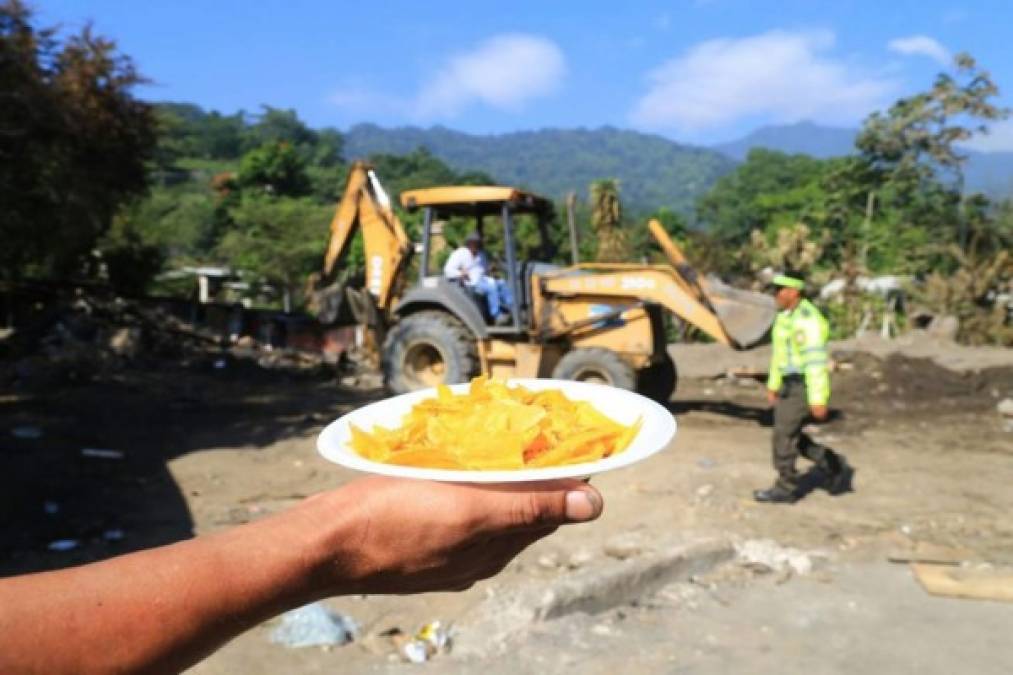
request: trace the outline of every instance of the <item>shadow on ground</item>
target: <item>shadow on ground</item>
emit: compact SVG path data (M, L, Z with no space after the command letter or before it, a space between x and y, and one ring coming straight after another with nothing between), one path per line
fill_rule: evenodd
M193 521L185 499L166 467L170 460L186 453L214 448L248 448L251 453L287 437L314 433L321 424L346 411L380 396L380 392L342 390L326 375L262 369L252 361L226 360L225 367L214 368L216 357L185 364L159 364L151 368L122 370L83 384L16 385L0 382L0 576L63 567L192 537ZM122 452L122 458L85 456L84 448ZM61 540L75 540L75 548L62 552L49 551L50 545Z

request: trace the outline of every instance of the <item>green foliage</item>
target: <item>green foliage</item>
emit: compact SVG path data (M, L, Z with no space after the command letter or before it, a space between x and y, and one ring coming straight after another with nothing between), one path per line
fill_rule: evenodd
M119 206L144 191L148 183L146 164L155 154L156 121L150 107L132 97L132 89L143 80L130 60L117 51L114 43L93 33L90 27L60 40L53 29L36 28L31 10L18 0L5 0L0 7L0 139L0 275L15 277L27 274L60 275L76 273L96 242L109 228Z
M737 247L746 244L753 229L763 230L805 219L811 210L818 210L823 196L820 192L820 181L832 165L833 160L818 160L805 155L788 155L778 152L759 148L750 151L744 163L718 181L697 203L697 216L700 226L726 245Z
M215 250L221 259L235 268L252 272L256 277L276 284L291 291L301 288L307 276L318 269L327 240L326 224L332 214L332 206L318 203L309 198L275 197L263 194L252 193L243 195L236 206L230 212L232 226L222 237Z
M306 169L306 163L290 143L280 141L269 141L259 147L246 153L241 159L237 176L237 182L241 189L262 191L272 195L297 197L307 195L311 189L311 181Z

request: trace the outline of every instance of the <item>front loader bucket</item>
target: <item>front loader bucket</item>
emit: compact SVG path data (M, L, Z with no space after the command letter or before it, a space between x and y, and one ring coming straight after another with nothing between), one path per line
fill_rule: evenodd
M709 276L701 287L713 308L727 335L741 348L751 347L763 339L771 327L777 312L776 304L769 295L734 288L723 283L717 277Z

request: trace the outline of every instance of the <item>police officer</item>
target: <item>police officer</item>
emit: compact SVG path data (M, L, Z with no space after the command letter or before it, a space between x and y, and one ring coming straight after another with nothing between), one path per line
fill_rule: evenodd
M830 393L827 342L829 331L828 323L819 311L803 294L805 283L798 273L785 273L774 278L772 282L776 289L775 301L780 309L772 329L772 356L767 384L768 401L774 408L773 461L778 477L772 488L754 491L755 501L771 503L793 503L801 496L796 461L799 454L813 461L826 476L826 487L832 495L849 491L854 471L840 454L814 441L801 430L810 417L820 421L827 419Z

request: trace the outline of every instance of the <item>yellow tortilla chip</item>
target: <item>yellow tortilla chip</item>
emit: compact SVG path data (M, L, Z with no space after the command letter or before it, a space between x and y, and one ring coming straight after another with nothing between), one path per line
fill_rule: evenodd
M571 400L558 390L533 391L483 377L473 379L467 393L455 394L446 386L438 387L436 396L417 403L396 429L374 428L370 433L352 426L352 449L363 457L374 461L416 467L467 470L513 470L590 462L624 451L639 431L641 419L631 425L620 424L586 402Z

